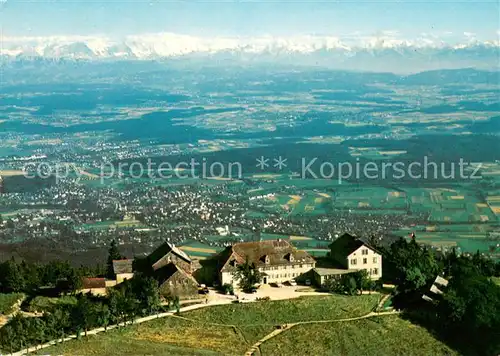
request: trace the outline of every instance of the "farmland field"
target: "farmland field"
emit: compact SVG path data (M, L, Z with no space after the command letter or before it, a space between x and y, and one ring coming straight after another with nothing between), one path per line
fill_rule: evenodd
M456 248L460 251L472 253L478 251L489 254L496 258L500 258L500 226L499 222L500 210L500 189L486 189L469 182L447 184L439 183L428 183L419 186L406 182L384 186L346 182L340 183L335 180L308 180L292 179L285 175L257 175L262 180L257 188L250 189L247 193L254 197L250 202L252 207L245 216L252 218L265 218L267 214L278 214L286 218L303 216L316 217L328 217L331 212L358 216L369 215L373 217L402 216L418 216L420 220L418 226L404 226L393 233L404 237L414 231L417 235L417 241L442 249ZM306 250L315 255L324 255L327 251L322 249L328 245L325 241L317 240L312 233L304 238L291 236L290 240L297 248ZM288 237L271 233L262 234L261 239L284 238ZM253 236L239 235L245 240L254 240ZM486 169L497 169L497 165L486 164ZM364 154L369 151L362 147L357 149ZM266 179L274 180L269 183Z
M355 356L360 355L459 355L441 342L433 338L431 334L423 328L412 324L396 316L390 316L347 322L341 325L333 323L325 324L299 325L261 345L262 355L351 355Z
M366 314L376 305L379 297L375 295L352 297L334 295L326 297L304 297L300 299L215 306L183 313L180 318L168 317L130 326L69 342L40 351L38 354L91 355L135 355L139 354L156 355L242 355L257 341L274 330L277 324L301 321L317 321L359 316ZM381 316L363 320L302 325L298 325L261 345L262 355L319 355L336 352L343 355L378 354L376 350L383 350L383 354L438 355L452 355L456 354L445 345L435 339L424 329L396 316Z
M111 331L84 339L67 342L61 345L40 351L40 355L54 354L61 355L101 355L105 356L118 355L162 355L199 356L224 354L228 355L236 353L243 354L246 346L240 338L235 333L232 328L208 326L170 317Z
M324 320L360 316L370 312L376 305L379 299L379 295L365 295L355 298L337 295L325 296L304 297L292 300L274 301L259 303L251 303L236 305L219 306L191 311L183 314L185 317L202 322L209 322L242 326L255 325L273 325L285 323L312 320Z
M213 255L221 251L222 249L218 247L214 247L197 241L188 241L178 247L185 252L192 257L208 257Z

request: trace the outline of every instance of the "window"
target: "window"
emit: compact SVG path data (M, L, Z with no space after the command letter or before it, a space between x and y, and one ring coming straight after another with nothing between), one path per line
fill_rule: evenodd
M373 257L373 263L377 263L377 257Z
M350 265L356 265L357 263L357 259L351 259L350 263L352 264Z
M373 271L373 275L378 275L378 268L374 268Z
M363 264L367 264L367 258L363 258Z
M368 255L368 249L363 249L362 251L362 255Z

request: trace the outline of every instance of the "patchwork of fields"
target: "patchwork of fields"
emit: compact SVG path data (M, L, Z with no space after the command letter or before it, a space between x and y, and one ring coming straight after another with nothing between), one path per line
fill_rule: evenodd
M491 254L495 257L500 257L500 190L486 188L470 183L458 183L446 185L429 183L421 187L403 183L399 186L377 187L359 184L346 183L340 184L334 180L294 180L287 176L278 176L274 175L272 185L261 184L259 189L252 193L259 196L251 202L256 209L249 212L249 216L265 217L264 211L282 214L283 216L318 215L326 214L331 211L336 211L359 215L368 214L372 216L393 215L421 216L421 225L405 227L393 233L405 237L412 232L416 232L418 241L440 248L448 248L455 247L464 252L473 252L478 251ZM485 175L500 184L500 164L485 164ZM296 240L297 247L313 251L318 248L305 246ZM277 187L288 186L286 193L281 192ZM370 150L356 149L364 154Z

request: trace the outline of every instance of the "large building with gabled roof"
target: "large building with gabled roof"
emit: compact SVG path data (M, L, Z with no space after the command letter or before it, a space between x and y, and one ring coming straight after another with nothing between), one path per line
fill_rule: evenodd
M365 239L345 233L337 239L329 246L331 250L330 254L334 262L347 270L366 270L371 279L375 280L381 278L382 274L382 254L368 242Z
M221 253L220 284L228 284L237 285L238 281L234 279L234 274L239 264L243 264L247 261L255 266L262 274L262 284L279 283L290 281L308 272L315 267L316 261L305 251L298 250L290 244L287 240L279 239L262 241L238 243L228 247Z
M183 251L178 248L174 245L168 242L166 242L160 246L148 256L151 263L153 270L155 271L169 264L169 263L173 263L184 270L188 273L192 273L192 261L190 257Z
M150 264L154 277L158 280L160 293L165 296L177 296L181 298L189 298L197 296L198 290L198 283L193 276L194 269L192 260L186 253L169 242L165 242L155 250L148 256L148 263Z
M133 259L122 259L120 260L114 260L112 261L113 265L113 270L115 275L116 281L117 284L121 283L126 280L129 279L133 278L134 275L133 270Z

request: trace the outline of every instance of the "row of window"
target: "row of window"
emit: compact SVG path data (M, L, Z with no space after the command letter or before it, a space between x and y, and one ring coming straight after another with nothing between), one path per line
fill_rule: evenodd
M292 278L297 277L302 274L298 273L284 273L286 274L280 274L272 275L268 276L272 279L275 278Z
M357 261L359 261L355 258L356 259L351 259L350 262L351 265L357 265ZM373 263L377 263L378 261L377 257L373 257ZM367 264L368 258L363 258L363 264Z
M286 269L304 268L309 268L307 267L313 268L313 264L302 264L298 265L287 265L281 266L263 267L259 268L263 271L281 270Z

